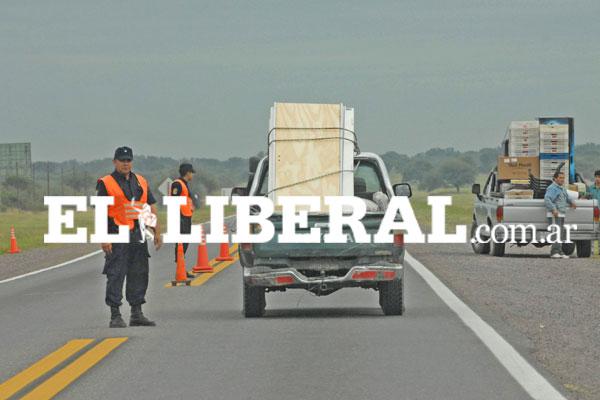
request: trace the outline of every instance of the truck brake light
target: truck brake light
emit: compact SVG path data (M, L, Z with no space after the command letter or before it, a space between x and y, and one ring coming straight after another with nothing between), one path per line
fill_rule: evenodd
M503 206L498 206L496 210L496 217L498 222L502 222L503 220L504 215L503 214Z
M393 270L364 270L360 271L352 273L352 279L361 281L368 280L393 280L396 276L396 272Z
M393 280L395 278L396 274L396 272L394 271L384 271L383 274L383 278L386 280Z
M404 232L402 231L394 231L393 238L394 242L393 240L394 247L403 247L404 245Z
M377 271L369 270L366 270L362 271L358 271L353 273L352 275L352 279L355 280L373 280L377 278Z
M291 275L280 275L282 276L277 276L275 279L276 284L284 285L286 284L290 284L294 283L295 280L293 276Z
M594 207L594 222L598 223L599 221L600 223L600 208L598 207Z

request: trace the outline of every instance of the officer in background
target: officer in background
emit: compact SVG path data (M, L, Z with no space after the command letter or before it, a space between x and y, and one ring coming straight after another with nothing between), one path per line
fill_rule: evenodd
M179 168L179 178L175 179L171 185L171 196L182 196L186 198L186 203L180 207L180 232L183 234L188 234L191 232L192 218L194 210L194 206L190 189L190 182L192 181L195 171L192 165L188 163L182 163ZM188 247L188 243L183 243L183 252L186 252ZM178 244L175 247L175 262L177 262L177 250ZM193 274L188 273L188 277L194 277Z
M111 308L111 317L109 327L114 328L127 327L119 310L121 304L124 281L126 280L126 298L131 307L130 326L156 326L154 322L145 317L142 311L142 305L146 302L145 297L148 285L149 267L149 254L147 244L139 225L137 209L141 208L144 203L150 205L152 213L156 215L155 199L144 177L131 171L132 167L133 153L130 147L118 147L115 152L113 162L115 168L114 172L99 179L97 185L97 196L114 196L114 204L108 207L108 234L118 233L120 226L128 226L130 235L129 243L102 243L102 249L105 253L105 263L103 271L107 278L105 303ZM161 246L160 232L157 224L154 230L154 244L157 250Z

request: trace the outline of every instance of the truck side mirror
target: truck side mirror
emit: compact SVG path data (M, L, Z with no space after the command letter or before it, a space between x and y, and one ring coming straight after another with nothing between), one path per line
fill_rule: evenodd
M412 190L410 184L406 183L401 183L399 184L395 184L393 187L395 197L396 196L412 197Z
M248 176L247 188L248 192L250 188L253 180L255 176L255 172L250 172Z
M472 193L476 195L479 195L481 191L480 186L480 184L473 184L472 187Z
M250 157L249 160L249 173L251 174L255 173L257 168L260 161L260 158L256 157Z

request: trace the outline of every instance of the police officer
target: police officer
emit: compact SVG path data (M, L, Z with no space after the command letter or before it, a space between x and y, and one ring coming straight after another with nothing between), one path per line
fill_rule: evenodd
M102 243L102 248L105 253L105 263L103 271L107 278L105 303L111 308L110 328L117 328L127 327L119 311L121 304L124 281L126 280L126 298L131 307L130 326L156 326L154 322L145 317L142 311L142 306L145 302L145 296L148 285L149 265L148 260L149 256L147 244L137 218L138 214L134 208L138 209L145 203L150 205L152 213L156 214L155 205L156 201L149 188L146 179L138 174L131 172L133 156L132 148L127 147L118 147L115 152L113 162L115 168L114 172L99 179L97 185L97 196L114 196L114 204L108 207L108 233L118 233L120 226L128 226L130 235L129 243ZM161 244L160 233L158 225L154 229L154 244L157 250Z
M194 206L189 185L193 178L195 171L192 165L188 163L182 163L179 168L179 177L171 184L171 196L184 196L186 199L186 204L182 205L180 209L180 232L184 234L189 234L191 231L192 219L194 208ZM186 252L188 247L188 243L183 243L183 252ZM177 262L177 245L175 248L175 262ZM194 275L188 273L188 277L193 277Z

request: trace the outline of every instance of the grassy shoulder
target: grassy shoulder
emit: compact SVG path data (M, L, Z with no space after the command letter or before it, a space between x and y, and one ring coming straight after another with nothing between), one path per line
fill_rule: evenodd
M45 244L43 240L44 234L47 233L48 221L48 216L47 211L28 211L12 210L10 211L0 212L0 254L8 252L10 245L10 227L14 226L18 243L21 250L26 250L39 247L60 247L62 244ZM92 211L74 213L75 227L83 227L88 229L88 235L94 230L94 215ZM206 207L202 207L194 212L193 223L207 222L210 218L210 210ZM166 211L160 210L158 214L159 222L163 228L166 226ZM229 206L225 208L225 215L232 215L235 211L234 207ZM76 232L74 228L70 229L64 228L63 233L67 234Z
M461 224L469 226L472 222L473 204L473 195L465 188L458 193L454 190L437 190L431 193L416 191L411 199L411 203L417 219L423 231L429 231L431 226L431 208L427 203L427 196L452 196L452 205L446 207L446 226L450 233L454 232L453 227Z

